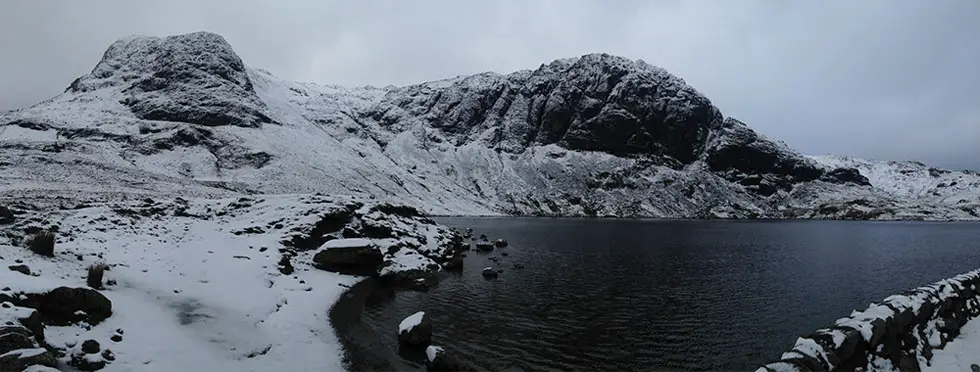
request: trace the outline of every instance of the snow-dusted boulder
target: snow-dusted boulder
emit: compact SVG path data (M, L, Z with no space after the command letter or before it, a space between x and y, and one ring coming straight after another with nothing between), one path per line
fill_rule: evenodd
M430 318L422 310L400 321L398 335L399 342L404 345L419 347L427 346L431 344L432 332L432 324Z
M70 364L81 371L96 371L105 367L110 361L106 357L112 358L111 350L102 350L100 344L94 340L87 340L74 347L71 351L71 355Z
M23 371L31 366L38 365L50 367L55 367L57 363L55 356L46 349L38 347L39 348L30 348L14 350L0 355L0 371Z
M314 264L319 268L330 271L364 275L376 274L379 267L384 261L384 255L371 239L359 238L329 240L313 258Z
M11 301L6 301L0 304L0 335L11 333L18 333L29 337L33 336L34 340L41 341L45 340L44 328L40 314L36 309L15 306ZM14 298L6 297L5 300L17 300ZM6 296L0 295L0 299Z
M4 354L11 351L21 349L27 349L37 347L36 343L31 338L31 333L26 328L16 327L5 327L5 329L0 329L0 354Z
M502 239L498 239L494 241L494 245L495 247L500 248L506 247L508 246L508 242L506 240Z
M459 363L451 356L446 352L444 348L437 346L431 345L426 348L426 364L428 372L455 372L460 370Z
M21 305L37 309L43 322L47 324L60 325L65 325L84 321L93 325L101 322L112 315L112 302L100 292L93 289L81 287L77 288L59 287L46 292L38 294L25 294L26 298Z

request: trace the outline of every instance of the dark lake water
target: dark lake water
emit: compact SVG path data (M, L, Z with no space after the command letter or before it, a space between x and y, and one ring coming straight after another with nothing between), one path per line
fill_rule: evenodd
M417 311L425 311L434 319L434 341L477 371L498 371L517 366L529 371L657 371L752 370L787 351L798 336L832 325L833 321L886 296L980 267L980 225L968 223L789 221L776 222L609 220L521 218L437 218L439 223L510 241L510 246L486 254L469 252L463 274L448 276L427 293L374 291L359 321L348 330L360 355L353 358L353 370L425 370L419 365L398 358L396 332L399 321ZM479 271L488 265L505 269L496 280L485 280ZM500 258L500 265L490 260L491 255ZM513 269L515 262L527 268Z

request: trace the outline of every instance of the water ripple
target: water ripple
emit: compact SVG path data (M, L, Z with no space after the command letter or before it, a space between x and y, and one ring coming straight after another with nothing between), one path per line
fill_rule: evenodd
M968 263L980 261L972 236L975 225L812 222L739 223L735 222L527 219L443 219L439 222L510 240L509 255L472 253L465 259L466 270L459 276L449 276L427 294L398 293L394 298L367 306L361 322L374 329L386 349L397 350L394 328L403 317L424 309L434 318L434 341L478 371L499 371L517 365L529 371L661 371L752 370L782 353L797 336L828 325L835 319L890 294L972 269ZM503 267L504 272L496 281L482 278L478 269L487 266ZM934 242L929 251L921 248L924 241ZM512 269L514 262L528 267L523 270ZM902 276L886 277L887 272L903 272ZM940 260L936 256L963 258L958 260ZM499 266L488 257L499 257ZM885 255L904 259L880 259Z

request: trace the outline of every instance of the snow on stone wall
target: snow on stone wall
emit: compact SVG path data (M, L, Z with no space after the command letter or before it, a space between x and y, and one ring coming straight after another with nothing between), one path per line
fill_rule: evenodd
M980 282L980 269L969 272L900 294L891 296L878 303L873 303L866 310L852 312L850 316L837 320L833 327L820 330L798 339L792 349L781 356L780 360L760 368L755 372L780 371L823 371L864 369L868 371L919 370L919 365L927 365L932 357L934 349L940 349L955 338L966 323L980 314L980 293L976 290Z

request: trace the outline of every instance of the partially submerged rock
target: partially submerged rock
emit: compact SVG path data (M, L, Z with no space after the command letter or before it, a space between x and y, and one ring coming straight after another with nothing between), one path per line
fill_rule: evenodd
M500 248L506 247L508 246L508 242L506 240L500 239L498 239L494 241L494 243L495 247Z
M424 311L419 311L403 320L399 325L399 331L398 336L399 342L403 345L418 347L424 347L431 344L432 332L432 324L430 319Z
M498 277L499 274L497 270L496 270L491 267L487 267L483 269L482 274L485 278L494 278Z
M479 252L486 252L491 251L494 249L495 245L492 243L486 240L480 240L475 243L475 250Z
M459 363L451 356L442 347L429 345L426 349L426 357L427 359L426 364L428 372L453 372L460 371Z

